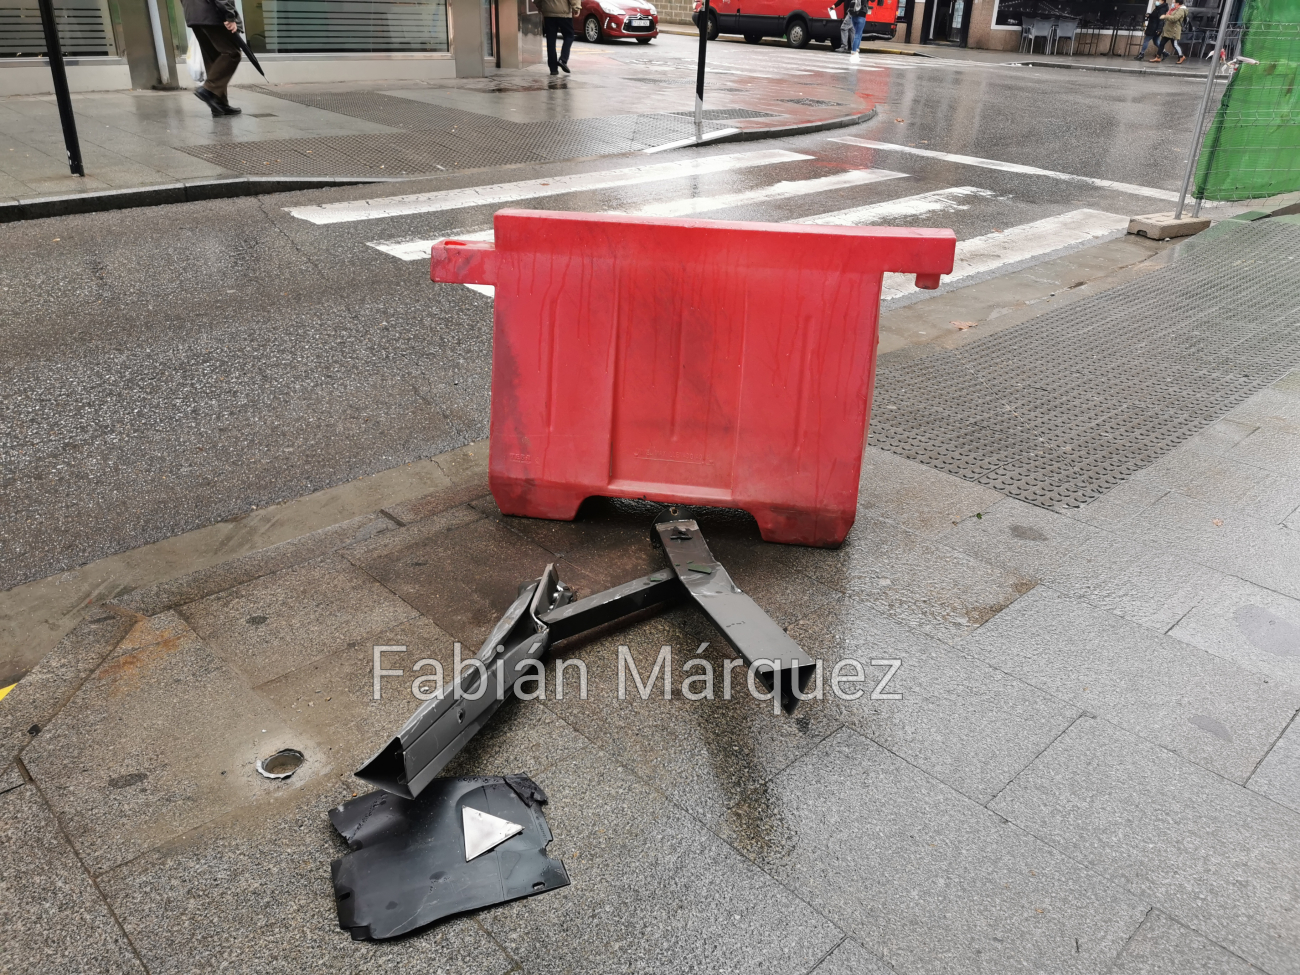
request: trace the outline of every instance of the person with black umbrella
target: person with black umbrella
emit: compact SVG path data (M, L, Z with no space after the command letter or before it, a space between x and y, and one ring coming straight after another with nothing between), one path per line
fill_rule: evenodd
M197 39L204 61L206 78L203 84L195 90L195 95L209 107L214 117L240 115L242 110L230 105L227 96L227 88L240 62L243 37L238 36L243 27L234 0L182 0L187 23Z

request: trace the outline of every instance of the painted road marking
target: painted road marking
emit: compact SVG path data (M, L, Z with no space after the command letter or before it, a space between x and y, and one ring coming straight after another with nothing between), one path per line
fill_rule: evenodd
M1089 209L1081 209L956 243L954 271L941 280L944 285L1019 263L1044 260L1056 253L1079 245L1127 233L1128 217ZM883 281L882 300L891 300L917 292L912 275L886 273Z
M292 216L320 225L425 213L477 206L495 205L580 191L590 191L810 159L809 155L781 149L718 155L610 170L385 198L285 208Z
M7 686L0 689L0 700L3 700L6 695L11 691L12 691L16 684L12 684Z
M1088 177L1048 170L1030 166L906 146L861 139L854 137L840 137L830 141L876 149L902 152L967 165L1021 174L1044 176L1061 180L1084 183L1101 188L1163 200L1176 201L1179 194L1172 191L1109 180Z
M824 177L798 181L783 181L770 186L737 193L673 200L647 205L631 211L608 211L635 215L668 217L694 214L731 207L804 195L903 177L907 174L883 170L853 170ZM438 238L405 238L367 242L369 246L405 261L429 259L433 244L449 239L482 241L494 239L493 231L489 229L448 234ZM857 211L840 211L847 214Z
M786 222L806 224L840 226L853 226L870 224L893 219L913 217L931 213L970 209L968 204L960 201L965 197L995 198L997 194L991 190L970 186L960 186L814 216L796 218Z
M891 179L904 178L907 174L877 169L845 171L828 176L802 180L782 181L769 186L741 192L658 202L622 212L638 216L671 217L691 215L721 209L789 198L863 185Z

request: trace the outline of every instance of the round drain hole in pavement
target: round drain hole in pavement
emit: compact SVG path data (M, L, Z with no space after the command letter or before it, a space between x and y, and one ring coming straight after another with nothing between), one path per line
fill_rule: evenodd
M292 749L283 749L264 759L259 759L256 764L257 771L264 777L271 779L285 779L293 775L305 761L304 755L299 751Z

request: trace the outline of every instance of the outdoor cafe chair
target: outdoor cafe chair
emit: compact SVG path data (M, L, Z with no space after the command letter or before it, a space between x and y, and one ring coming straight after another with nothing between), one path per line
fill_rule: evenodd
M1078 19L1064 19L1054 22L1054 35L1051 40L1053 54L1057 53L1057 44L1064 39L1069 39L1071 49L1070 53L1072 57L1075 50L1076 33L1079 25Z
M1023 52L1025 40L1029 42L1029 53L1033 53L1034 41L1039 38L1044 39L1044 54L1047 52L1056 23L1054 20L1040 19L1025 19L1022 24L1022 35L1021 48Z

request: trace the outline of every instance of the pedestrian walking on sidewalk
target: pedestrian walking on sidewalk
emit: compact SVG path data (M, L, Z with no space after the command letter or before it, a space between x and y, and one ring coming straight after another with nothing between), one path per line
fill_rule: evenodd
M869 0L836 0L835 7L845 6L845 18L851 18L853 28L851 37L850 56L852 60L858 60L861 40L865 27L867 13L869 9Z
M1163 24L1161 35L1157 47L1156 57L1150 60L1158 62L1163 61L1166 42L1170 42L1178 56L1178 64L1184 63L1186 57L1179 43L1181 39L1183 26L1186 19L1186 7L1178 0L1173 0L1169 10L1162 18Z
M240 49L233 35L243 29L234 0L182 0L187 26L193 30L203 56L206 78L202 85L195 89L195 95L209 107L214 117L241 114L241 109L229 105L227 90L241 59Z
M548 64L551 75L557 75L562 69L566 74L570 73L568 62L574 35L573 20L581 11L580 0L537 0L537 7L544 16L544 33L546 37ZM562 48L557 55L557 37L563 38Z
M1145 52L1149 45L1156 45L1161 33L1163 24L1162 19L1169 9L1168 4L1162 0L1148 13L1142 44L1138 54L1134 59L1140 61L1145 58Z

